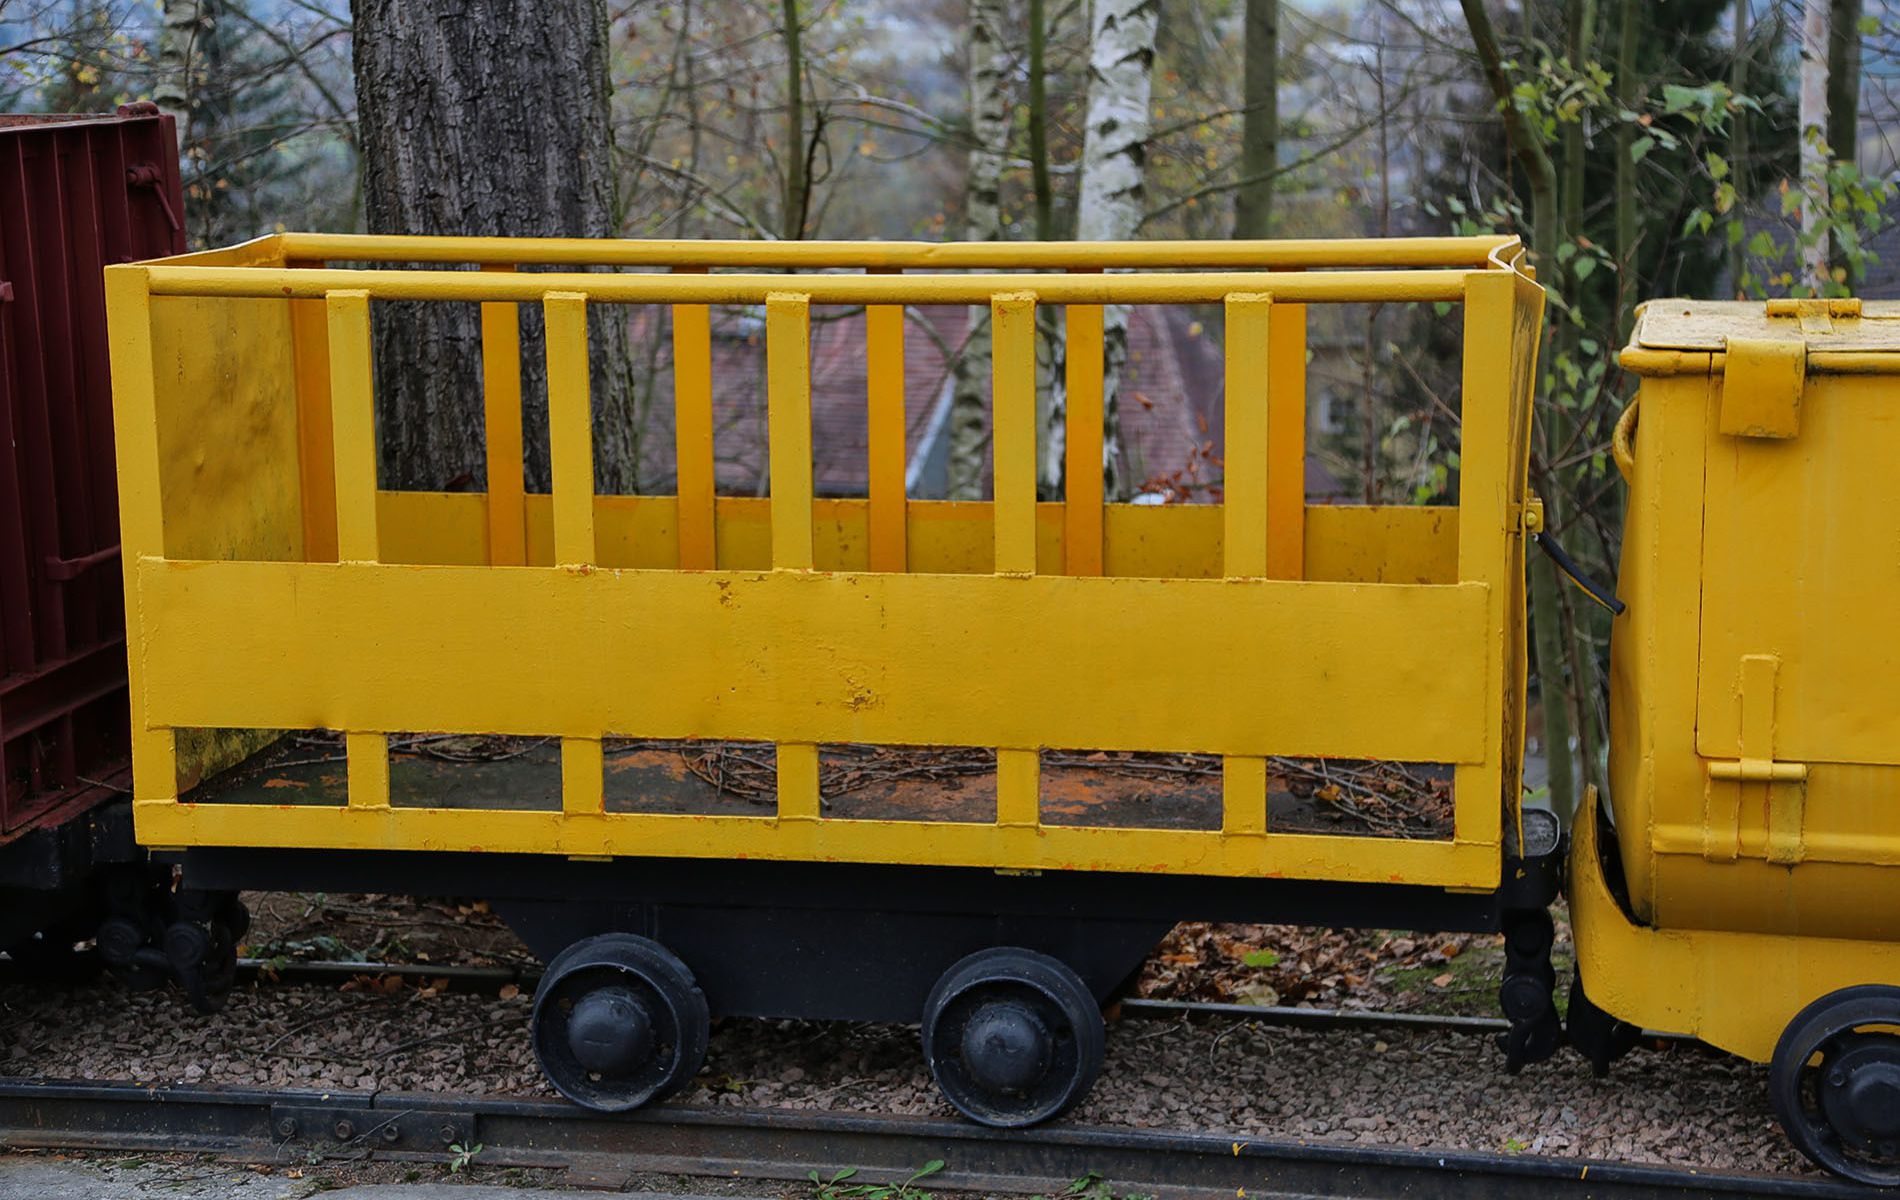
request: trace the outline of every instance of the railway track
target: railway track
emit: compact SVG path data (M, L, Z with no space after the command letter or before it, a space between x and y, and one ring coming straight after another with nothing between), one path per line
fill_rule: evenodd
M22 1149L191 1152L255 1161L307 1164L311 1156L445 1162L477 1145L474 1161L484 1165L565 1169L575 1182L614 1191L639 1174L801 1181L854 1168L853 1183L903 1179L934 1160L944 1163L929 1188L1005 1194L1059 1194L1077 1180L1097 1176L1115 1195L1144 1194L1160 1198L1314 1196L1476 1200L1568 1196L1606 1200L1767 1196L1847 1200L1870 1195L1868 1189L1829 1180L1772 1175L1724 1174L1542 1157L1372 1148L1063 1125L1004 1132L940 1119L787 1110L666 1106L620 1116L602 1116L561 1102L469 1096L173 1087L0 1079L0 1146Z
M1277 1026L1325 1031L1386 1030L1494 1035L1508 1030L1508 1022L1500 1018L1430 1013L1387 1012L1361 1009L1312 1008L1133 998L1117 1002L1122 1017L1141 1019L1175 1019L1198 1016L1260 1022ZM512 984L530 993L541 979L539 967L432 966L423 964L392 964L364 961L287 961L240 959L237 980L247 982L261 978L287 985L338 985L363 976L443 983L456 990L493 991ZM1676 1034L1645 1030L1646 1043L1694 1044L1695 1039Z

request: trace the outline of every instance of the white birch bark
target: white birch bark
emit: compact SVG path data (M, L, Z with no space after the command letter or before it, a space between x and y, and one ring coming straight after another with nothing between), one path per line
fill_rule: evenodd
M969 79L972 146L968 155L965 236L969 241L992 241L1001 239L1000 183L1009 129L1001 79L1008 65L1002 39L1004 12L1002 0L971 0L969 11ZM984 452L989 430L986 414L991 375L991 341L988 308L971 307L966 344L956 362L950 416L948 498L969 501L981 498Z
M1800 139L1799 154L1801 187L1803 194L1801 224L1803 278L1818 295L1829 276L1829 240L1823 223L1829 204L1826 134L1828 123L1828 52L1830 9L1829 0L1804 0L1800 45L1798 118Z
M1077 216L1077 240L1127 240L1134 236L1145 210L1145 151L1151 128L1151 89L1159 0L1095 0L1092 20L1085 134ZM1125 306L1107 306L1104 315L1104 468L1108 498L1125 499L1136 482L1123 477L1118 395L1121 371L1127 356L1128 311Z
M162 112L173 117L178 141L182 150L188 139L192 98L196 91L194 72L200 71L199 50L211 12L204 0L163 0L157 56L157 69L151 96Z

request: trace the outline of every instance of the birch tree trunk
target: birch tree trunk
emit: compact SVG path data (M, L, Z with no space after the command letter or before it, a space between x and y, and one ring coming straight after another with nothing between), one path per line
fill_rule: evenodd
M1829 205L1827 136L1828 122L1828 56L1830 0L1804 0L1800 46L1798 119L1800 176L1803 195L1801 226L1803 280L1818 294L1829 278L1829 241L1823 219Z
M196 87L193 75L200 70L199 55L206 24L214 17L206 0L163 0L156 74L151 96L162 112L173 117L181 150L186 146Z
M1256 239L1269 237L1274 182L1272 175L1277 164L1278 140L1277 77L1279 0L1247 0L1245 13L1243 98L1246 111L1243 118L1240 174L1244 184L1236 191L1234 237L1238 239Z
M1829 149L1833 160L1857 167L1859 160L1859 126L1862 61L1861 24L1864 0L1831 0L1827 92ZM1844 246L1836 245L1830 257L1830 267L1845 279L1849 265Z
M354 58L368 226L373 233L604 237L617 234L605 0L494 0L473 6L441 0L354 0ZM486 486L479 319L474 304L380 302L373 307L381 486L389 488L452 489ZM609 493L634 490L638 435L624 307L590 305L590 362L597 491ZM549 489L545 349L539 305L520 305L525 478L531 491Z
M1001 84L1007 63L1002 37L1005 11L1001 0L972 0L969 10L969 78L972 145L968 156L965 237L972 242L1001 240L1000 183L1008 136L1008 116ZM966 344L956 361L951 405L948 498L969 501L981 497L984 454L989 426L986 417L991 379L991 339L988 308L971 307Z
M1145 151L1151 128L1150 102L1159 0L1095 0L1091 32L1084 142L1077 217L1077 240L1126 240L1134 236L1145 210ZM1128 312L1126 306L1108 306L1104 313L1104 450L1105 496L1123 500L1133 491L1122 456L1118 396L1121 371L1127 356Z

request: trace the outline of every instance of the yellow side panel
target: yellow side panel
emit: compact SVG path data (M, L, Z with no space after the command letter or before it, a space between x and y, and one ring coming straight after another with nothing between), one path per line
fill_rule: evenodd
M297 386L289 302L235 299L156 298L151 302L154 381L166 554L173 557L289 560L303 557Z
M1795 762L1900 764L1900 627L1892 618L1900 588L1900 489L1894 469L1900 462L1900 409L1893 404L1891 385L1881 377L1819 376L1809 379L1798 437L1783 439L1736 437L1709 430L1701 659L1697 724L1697 749L1708 757L1735 758L1740 744L1739 666L1744 655L1779 656L1778 695L1773 699L1774 755Z
M144 560L139 569L148 720L157 725L450 731L597 737L610 730L647 736L1171 750L1234 754L1344 755L1461 764L1485 759L1482 713L1490 697L1486 585L1374 586L1267 581L1166 581L1082 578L640 572ZM1219 704L1155 704L1187 686Z

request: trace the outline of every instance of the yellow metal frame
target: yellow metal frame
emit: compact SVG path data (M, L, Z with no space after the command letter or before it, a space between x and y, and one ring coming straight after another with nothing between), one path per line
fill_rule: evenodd
M963 245L380 238L285 234L226 250L107 269L132 683L136 831L145 844L417 849L820 860L1266 876L1482 888L1497 884L1503 818L1516 810L1523 696L1521 573L1530 390L1542 298L1510 238L1228 243ZM1065 505L1035 501L1035 314L1038 303L1069 306L1069 451L1084 466L1101 455L1100 305L1221 302L1228 308L1226 503L1153 515L1105 504L1083 469ZM1465 306L1461 503L1457 509L1307 509L1302 496L1306 304L1445 301ZM155 316L177 304L209 306L234 323L280 310L294 357L298 546L289 554L176 552L208 540L174 524L182 487L164 431L175 407L215 386L155 347ZM386 299L480 303L491 487L486 497L377 492L368 309ZM914 502L903 495L902 307L921 304L989 304L994 337L994 504ZM586 337L590 303L672 305L679 495L595 496ZM1388 758L1456 765L1454 837L1437 842L1279 832L1267 828L1265 756L1275 754ZM1223 828L1195 831L1043 825L1037 788L1043 747L1207 752L1226 756ZM998 818L990 823L849 820L821 814L817 746L835 742L996 747ZM758 817L604 812L601 738L622 735L751 739L778 744L778 810ZM560 737L564 799L559 812L399 808L389 804L387 734L416 729ZM178 796L175 731L204 727L341 729L348 736L347 806L201 804ZM813 499L808 336L811 304L867 305L872 484L864 501ZM768 366L769 500L713 496L709 304L763 306ZM528 496L521 485L517 305L538 302L546 317L553 496ZM1438 545L1444 557L1414 567L1330 563L1325 532L1390 533L1395 559ZM327 267L335 261L477 264L482 271ZM528 266L670 267L668 272L517 271Z
M1838 989L1869 983L1900 985L1900 944L1859 939L1791 935L1775 932L1658 928L1637 924L1617 905L1603 876L1597 833L1596 796L1592 790L1574 825L1567 891L1579 968L1590 999L1615 1017L1649 1029L1686 1034L1756 1062L1768 1062L1787 1023L1807 1004Z

